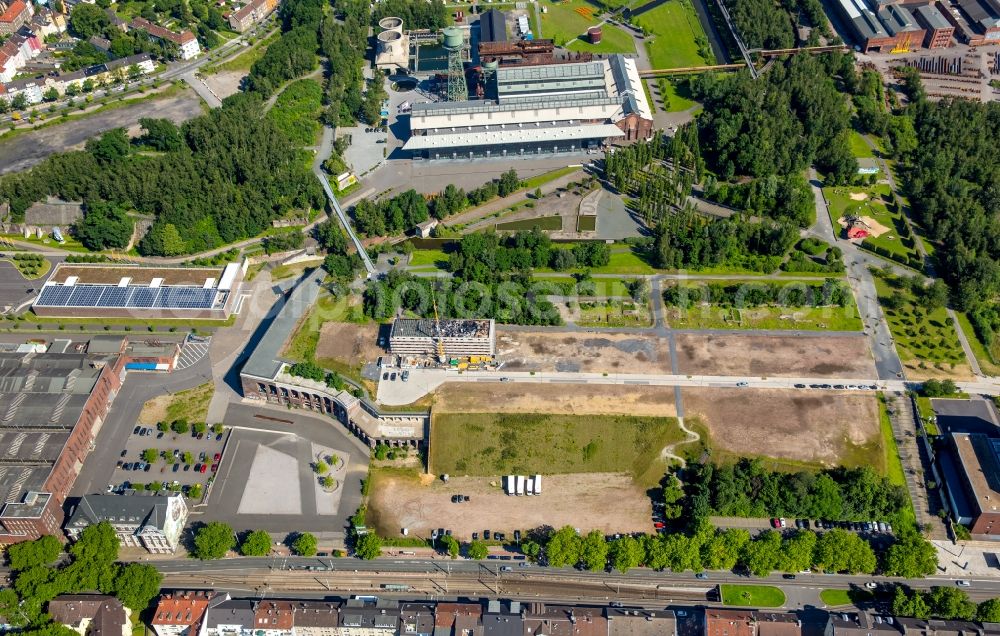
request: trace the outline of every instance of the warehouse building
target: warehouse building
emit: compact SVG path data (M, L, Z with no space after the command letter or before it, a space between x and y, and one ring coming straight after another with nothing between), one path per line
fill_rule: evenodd
M415 157L433 159L538 155L594 149L612 141L630 141L649 138L652 133L652 116L634 60L621 55L611 55L607 59L589 62L500 68L490 75L486 89L489 99L465 101L414 104L410 116L411 136L403 147Z
M239 295L239 289L248 264L231 263L224 268L141 267L137 266L60 264L45 283L32 308L35 315L65 317L131 317L152 318L227 319L234 311Z
M922 45L925 37L925 32L908 9L898 4L885 4L878 9L877 16L887 31L895 40L894 47L901 49L911 50Z
M1000 439L993 439L981 434L951 433L949 447L937 455L941 478L945 486L946 499L956 521L969 526L973 534L1000 535Z
M954 27L932 3L927 5L919 6L914 9L914 14L920 24L924 27L926 34L924 40L924 46L929 49L944 48L949 47L954 36Z
M480 30L480 43L507 42L506 21L506 17L504 13L496 9L491 9L482 13L479 20Z
M912 50L922 45L926 34L925 28L914 16L911 9L898 2L879 0L836 0L835 5L850 32L848 36L854 41L859 49L865 52L873 51L884 52L895 50Z
M953 0L952 9L943 13L956 29L956 33L963 42L971 46L1000 43L1000 0Z
M495 320L442 320L438 321L419 319L396 319L393 324L390 334L390 350L394 355L411 356L437 356L439 352L439 344L443 345L444 355L449 358L458 358L472 356L494 356L496 352Z
M119 355L95 355L87 353L40 353L29 351L0 352L0 430L0 500L5 502L0 510L0 545L35 539L44 534L59 535L63 519L63 504L93 444L126 372L124 366L126 359Z

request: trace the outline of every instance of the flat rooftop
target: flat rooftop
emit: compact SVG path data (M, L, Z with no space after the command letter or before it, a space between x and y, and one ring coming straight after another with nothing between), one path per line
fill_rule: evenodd
M983 512L1000 512L1000 460L997 455L1000 451L1000 440L988 438L977 434L953 433L952 437L962 471L970 484L974 496L971 502L973 509Z
M49 278L49 282L64 284L69 277L76 277L76 284L96 284L115 285L125 278L130 279L129 284L147 286L155 279L162 279L161 285L181 285L202 287L208 280L214 280L216 285L223 274L224 268L186 268L144 267L140 266L59 264Z
M484 320L470 319L468 320L439 320L440 336L447 338L489 338L493 320ZM433 320L413 319L396 319L393 324L390 337L415 338L435 338L439 335Z

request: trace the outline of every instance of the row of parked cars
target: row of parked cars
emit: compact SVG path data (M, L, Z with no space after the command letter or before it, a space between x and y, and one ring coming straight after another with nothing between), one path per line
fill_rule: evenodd
M808 388L813 389L823 389L846 390L878 390L878 386L873 384L869 385L861 385L849 384L850 385L839 384L833 385L829 384L809 384ZM806 388L808 385L802 384L795 384L794 387L800 389Z
M807 519L795 519L793 521L795 528L806 529L814 528L817 529L828 529L839 528L847 530L852 530L856 532L867 532L892 533L892 525L884 522L871 521L861 522L819 520L811 521ZM773 528L784 528L789 527L788 522L783 518L771 518L771 524Z

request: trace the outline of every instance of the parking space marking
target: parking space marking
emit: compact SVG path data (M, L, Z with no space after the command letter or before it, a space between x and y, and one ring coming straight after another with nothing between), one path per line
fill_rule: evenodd
M210 339L203 342L186 342L182 348L174 370L182 370L195 364L203 358L208 352L210 345Z

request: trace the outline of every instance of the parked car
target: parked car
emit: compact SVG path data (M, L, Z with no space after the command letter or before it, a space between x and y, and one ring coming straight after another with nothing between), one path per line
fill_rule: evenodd
M213 458L215 462L219 462L221 459L221 454L219 453L215 453L213 457Z
M217 472L219 464L215 463L211 465L211 470L213 473Z
M957 580L955 585L962 587L971 587L971 585L970 581L966 580Z
M127 454L127 449L123 449L120 453L120 457L124 458Z
M207 469L207 464L201 464L199 472L201 473L205 473Z
M487 530L484 530L483 535L484 540L490 540L491 536L491 532L488 528Z
M135 435L139 435L142 428L141 426L136 426L133 430L133 434Z
M699 579L704 580L709 578L707 574L708 573L700 572L695 575L697 579Z

